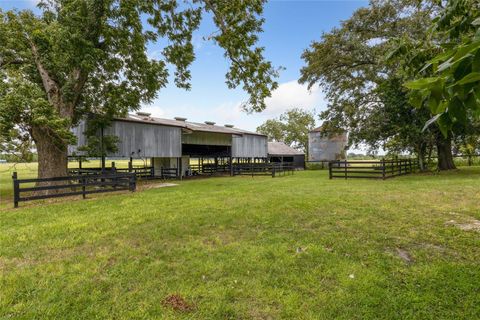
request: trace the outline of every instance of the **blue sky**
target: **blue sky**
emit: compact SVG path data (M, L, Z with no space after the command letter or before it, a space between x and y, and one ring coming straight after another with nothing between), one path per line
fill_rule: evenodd
M231 123L241 128L253 130L267 119L275 117L291 107L298 107L318 112L327 106L320 89L314 88L310 91L297 83L303 63L301 55L313 40L319 40L322 32L326 32L339 25L342 20L347 19L357 8L368 5L366 0L314 0L306 1L284 0L270 0L264 11L265 22L264 31L260 36L260 45L265 47L265 56L276 66L281 66L285 68L278 79L280 86L267 101L267 108L263 113L246 114L239 109L240 103L246 100L246 95L241 89L231 90L227 88L224 76L228 69L228 62L223 56L223 52L210 41L202 39L215 31L212 21L205 16L200 29L194 34L194 41L197 57L191 68L192 74L192 90L188 91L176 88L172 83L158 93L158 97L152 104L144 106L142 110L157 116L171 118L181 115L191 121L203 122L207 120L214 121L220 124ZM0 7L4 9L19 8L17 9L34 8L36 0L0 0ZM161 49L159 45L150 45L148 54L153 57L158 56Z

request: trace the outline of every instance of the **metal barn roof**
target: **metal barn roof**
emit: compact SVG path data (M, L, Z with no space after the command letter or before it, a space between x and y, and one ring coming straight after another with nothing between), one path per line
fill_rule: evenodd
M230 134L239 135L248 134L252 135L265 136L265 135L229 126L221 126L212 124L191 122L184 120L180 120L160 118L150 116L146 114L142 114L138 115L129 114L126 118L117 118L114 120L121 121L125 121L146 123L150 124L171 126L183 128L187 130L196 131L218 133Z
M297 155L304 155L304 153L293 148L289 146L282 142L268 142L268 154L271 155L286 155L290 156Z

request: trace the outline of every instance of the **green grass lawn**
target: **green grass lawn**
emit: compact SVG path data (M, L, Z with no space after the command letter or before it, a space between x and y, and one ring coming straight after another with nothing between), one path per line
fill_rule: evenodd
M48 204L21 203L22 208L14 210L4 205L0 212L0 318L33 319L305 319L480 319L480 230L476 230L475 220L480 220L480 167L439 174L405 176L385 181L353 180L328 180L327 171L307 171L280 178L260 177L211 178L179 182L177 187L153 188L139 192L102 196L85 200L64 199L58 203ZM184 300L188 310L176 310L167 298L173 295ZM9 180L2 176L2 195L9 194L4 182Z

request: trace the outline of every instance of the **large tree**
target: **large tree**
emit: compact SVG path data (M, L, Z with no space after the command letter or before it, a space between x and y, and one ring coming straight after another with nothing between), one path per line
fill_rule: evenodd
M313 43L302 55L307 64L301 71L302 75L300 82L310 86L319 85L323 88L329 101L329 105L326 111L321 113L321 117L330 131L342 129L347 130L351 144L365 143L372 148L381 147L393 153L410 152L418 155L419 159L423 160L430 146L435 142L439 155L446 154L451 158L451 137L445 138L435 126L422 133L423 126L430 117L429 109L418 109L410 102L408 91L402 86L415 75L405 71L405 57L399 54L391 55L392 51L398 46L399 36L422 42L430 41L428 30L432 23L432 17L442 8L438 1L399 0L380 1L372 0L369 6L358 10L338 28L324 34L321 40ZM435 51L425 52L415 58L423 63L435 55ZM451 167L441 167L447 169Z
M226 76L226 82L229 88L243 87L250 97L244 107L248 111L259 111L265 108L264 100L277 85L275 81L277 72L263 56L263 48L257 46L258 35L262 30L262 12L265 0L228 1L196 0L179 4L176 0L129 1L111 0L44 0L39 3L40 14L35 14L31 11L0 11L0 131L5 137L15 129L22 134L28 134L34 142L38 153L39 166L38 177L65 176L67 167L67 145L75 139L69 131L83 117L91 112L107 118L117 115L123 115L129 110L139 109L141 104L151 102L156 96L159 89L166 86L170 73L168 69L172 66L174 82L178 87L190 89L190 76L189 67L195 58L192 34L199 26L202 16L211 17L219 30L211 35L211 39L225 50L225 56L230 62L230 68ZM164 44L161 56L158 60L148 57L147 46L152 43Z
M270 119L257 128L257 132L264 134L268 136L269 141L281 141L295 148L304 152L307 152L308 148L308 133L315 127L315 121L313 113L299 108L294 108L289 110L288 110L275 119Z

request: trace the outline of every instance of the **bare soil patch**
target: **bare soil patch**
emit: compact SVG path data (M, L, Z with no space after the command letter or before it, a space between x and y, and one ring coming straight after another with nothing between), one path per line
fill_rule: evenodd
M163 306L171 308L176 311L187 312L192 311L196 308L195 307L194 305L188 302L181 296L177 294L173 294L168 296L163 300L162 304Z

